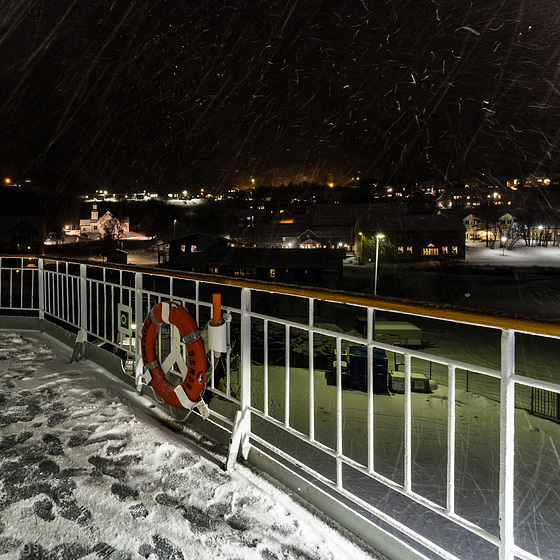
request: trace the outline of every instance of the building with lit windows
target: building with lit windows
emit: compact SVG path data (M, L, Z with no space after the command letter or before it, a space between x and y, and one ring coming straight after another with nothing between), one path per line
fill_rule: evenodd
M278 248L268 249L214 245L202 250L186 251L173 259L165 263L165 267L182 271L252 279L264 281L285 282L335 288L343 279L343 261L346 255L344 250L330 249L297 249L287 250Z
M362 263L374 261L377 249L386 259L401 260L412 260L465 259L465 228L461 219L453 215L412 215L396 213L392 214L384 213L363 218L359 218L356 223L355 234L356 255Z
M39 254L43 254L43 242L45 237L46 227L46 223L45 218L41 217L21 216L3 216L0 222L0 251L6 254L23 254L21 253Z

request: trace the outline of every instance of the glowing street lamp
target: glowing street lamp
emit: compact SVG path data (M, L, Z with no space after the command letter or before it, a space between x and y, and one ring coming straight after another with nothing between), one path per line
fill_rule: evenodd
M378 268L379 246L380 240L384 239L385 235L379 232L376 236L376 243L375 264L374 289L374 295L377 295L377 288Z
M503 256L505 256L505 246L507 241L507 237L504 236L502 237L501 238L503 252Z

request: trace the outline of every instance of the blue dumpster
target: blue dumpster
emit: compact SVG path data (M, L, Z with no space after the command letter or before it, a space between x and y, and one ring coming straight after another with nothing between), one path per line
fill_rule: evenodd
M349 385L356 389L367 392L368 384L367 355L367 348L360 346L350 346L349 351ZM387 380L388 372L388 361L385 351L381 349L373 348L373 390L377 393L384 393L388 392L388 384Z

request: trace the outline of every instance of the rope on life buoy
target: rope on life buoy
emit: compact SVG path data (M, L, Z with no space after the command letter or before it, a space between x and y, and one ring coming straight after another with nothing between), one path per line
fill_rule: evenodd
M205 377L207 365L205 347L196 323L186 309L176 302L162 302L155 305L149 312L144 320L141 337L141 346L144 369L144 378L147 385L170 406L192 410L194 406L198 408L204 418L209 412L201 398L205 385ZM187 356L186 364L179 349L173 349L170 354L161 365L157 353L157 344L158 332L163 324L174 325L179 331L182 341L186 346ZM164 371L168 371L176 363L184 378L181 384L175 386L166 379Z

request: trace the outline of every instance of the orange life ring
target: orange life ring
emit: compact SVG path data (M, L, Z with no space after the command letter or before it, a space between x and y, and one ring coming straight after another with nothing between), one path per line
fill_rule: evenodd
M205 347L196 323L186 309L176 302L161 302L154 306L147 315L143 324L141 338L141 347L145 381L166 403L174 407L191 409L198 404L205 385L205 374L207 365ZM187 364L183 361L182 356L176 356L179 367L185 375L184 381L179 385L175 386L166 379L161 365L158 359L156 347L159 330L163 323L171 324L178 328L183 342L187 347Z

